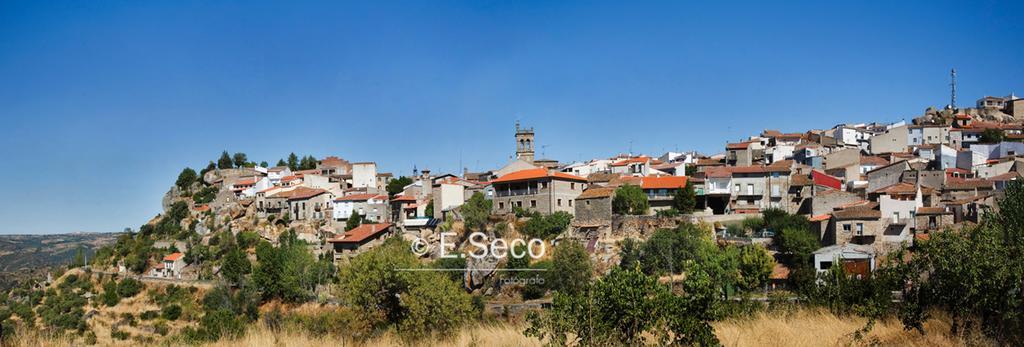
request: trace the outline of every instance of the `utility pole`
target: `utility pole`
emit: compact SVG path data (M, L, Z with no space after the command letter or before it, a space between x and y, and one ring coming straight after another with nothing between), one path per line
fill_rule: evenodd
M951 83L950 81L951 90L950 109L955 110L956 110L956 72L955 68L953 68L950 73L951 77Z

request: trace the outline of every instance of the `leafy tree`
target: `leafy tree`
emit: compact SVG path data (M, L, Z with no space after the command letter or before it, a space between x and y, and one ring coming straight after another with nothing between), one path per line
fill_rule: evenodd
M767 283L769 277L774 267L775 263L774 258L769 254L765 248L759 245L749 245L740 248L739 257L739 264L740 276L739 283L740 287L749 290L754 290Z
M693 177L697 173L697 169L696 165L686 165L685 168L685 175L689 177Z
M635 185L624 185L616 189L612 204L614 214L645 215L649 207L648 199L640 187Z
M220 157L217 162L217 165L218 169L231 169L233 166L233 162L232 158L225 149Z
M334 270L331 259L316 260L306 248L306 242L297 239L294 231L290 230L281 235L278 247L273 247L269 242L263 241L256 247L257 265L253 271L253 280L255 287L261 290L261 295L264 300L278 299L290 303L301 303L310 299L313 291L317 285L323 284L333 279Z
M362 216L359 215L356 210L353 210L346 222L345 230L348 231L356 228L360 226L362 221Z
M431 268L437 269L458 270L465 270L467 266L465 257L453 257L451 258L439 258L433 261ZM465 271L444 271L452 281L460 284L464 283Z
M479 192L475 192L460 208L460 212L465 222L466 229L474 231L483 231L485 227L492 208L492 201L485 198L483 194Z
M199 174L199 178L202 178L208 172L213 171L217 169L216 164L212 161L210 161L208 165L203 169L201 170Z
M229 284L236 285L240 285L244 276L251 272L251 264L242 250L236 247L229 251L223 261L221 268L221 275Z
M547 216L543 216L538 213L524 224L523 233L532 238L550 239L562 233L571 223L572 217L569 213L562 211L558 211Z
M433 217L434 213L434 207L433 202L434 201L430 200L425 208L425 215L428 217Z
M176 185L179 189L186 190L190 188L198 179L198 175L193 169L186 167L182 171L179 175L176 181Z
M259 164L260 167L264 168L268 168L269 166L268 162L264 161L261 161Z
M506 269L525 269L529 267L530 262L530 258L527 251L527 246L523 245L517 245L509 254L507 258ZM511 272L510 274L514 275L518 274L518 272ZM515 256L516 254L523 255L519 257Z
M287 159L287 166L293 171L295 171L299 169L299 160L297 155L293 152L291 153L290 153Z
M677 189L673 197L673 208L677 210L681 213L691 213L696 206L696 194L693 187L693 183L688 181L684 189Z
M560 244L554 249L552 257L551 282L551 289L557 291L568 293L579 293L590 283L592 267L589 256L583 246L576 242L568 241Z
M315 157L309 155L304 157L300 160L299 169L302 170L306 170L315 169L319 162Z
M398 194L402 192L404 187L414 182L411 178L404 176L400 176L399 178L389 181L386 187L389 196L393 197Z
M979 139L980 143L990 144L999 143L1004 141L1005 136L1002 130L996 129L985 129L982 133Z
M399 238L390 238L381 245L352 259L349 265L341 269L341 286L347 302L354 307L361 317L372 325L381 328L389 325L396 326L401 335L413 339L435 334L442 337L449 336L459 329L467 320L472 309L472 300L456 283L435 272L411 271L394 271L394 269L410 269L419 267L417 259L409 250L409 244Z
M247 155L244 153L240 152L236 152L232 157L232 159L234 166L240 168L245 167L248 161Z

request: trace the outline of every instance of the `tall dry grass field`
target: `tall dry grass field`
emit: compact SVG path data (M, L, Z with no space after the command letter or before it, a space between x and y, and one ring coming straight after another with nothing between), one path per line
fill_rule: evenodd
M878 322L864 338L855 341L853 334L865 325L866 319L858 317L839 317L826 311L810 310L798 310L791 313L774 312L757 314L748 318L728 320L713 324L717 335L723 345L728 347L763 346L855 346L863 345L940 347L944 346L989 345L986 341L966 341L947 335L950 327L948 319L941 315L925 323L926 334L904 330L901 323L892 319ZM212 347L272 346L276 347L323 346L410 346L391 333L370 340L359 342L331 336L316 338L298 331L285 329L278 332L265 328L263 324L254 324L244 336L238 339L220 341L205 345ZM456 337L446 340L419 341L418 346L542 346L541 341L523 336L524 327L515 325L479 325L463 329ZM13 340L14 346L81 346L81 341L44 336L32 331L23 331ZM137 345L132 341L116 341L116 345ZM100 345L111 342L101 340Z
M898 320L892 319L877 322L870 332L859 340L854 338L855 332L864 327L867 321L864 317L840 317L826 311L812 310L799 310L791 313L773 312L761 313L749 318L729 320L713 324L717 335L723 346L732 347L755 346L838 346L863 345L939 347L944 346L965 346L964 341L946 335L950 330L949 320L942 316L929 320L924 326L927 334L904 330L903 326Z

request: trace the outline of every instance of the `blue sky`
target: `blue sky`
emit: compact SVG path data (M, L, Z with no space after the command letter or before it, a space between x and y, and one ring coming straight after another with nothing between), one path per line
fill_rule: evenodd
M291 152L378 162L382 170L409 175L414 164L441 172L458 171L460 161L472 171L500 167L513 151L512 128L516 119L536 128L545 156L565 161L607 156L628 150L656 154L672 149L718 152L726 142L770 128L792 131L828 127L841 122L909 120L930 105L943 106L948 100L948 70L958 68L961 106L985 95L1024 94L1022 2L877 1L860 4L825 2L720 3L674 2L434 1L341 3L281 2L139 1L19 2L0 2L0 143L5 197L0 200L0 233L43 233L119 230L140 225L160 211L160 198L184 166L201 167L224 150L246 152L251 159L273 162Z

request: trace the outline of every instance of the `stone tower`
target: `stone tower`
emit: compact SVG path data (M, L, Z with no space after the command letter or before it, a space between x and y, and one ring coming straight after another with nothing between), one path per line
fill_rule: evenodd
M534 151L535 137L533 128L521 128L518 120L515 125L516 129L515 140L516 138L516 158L531 163L534 161Z

